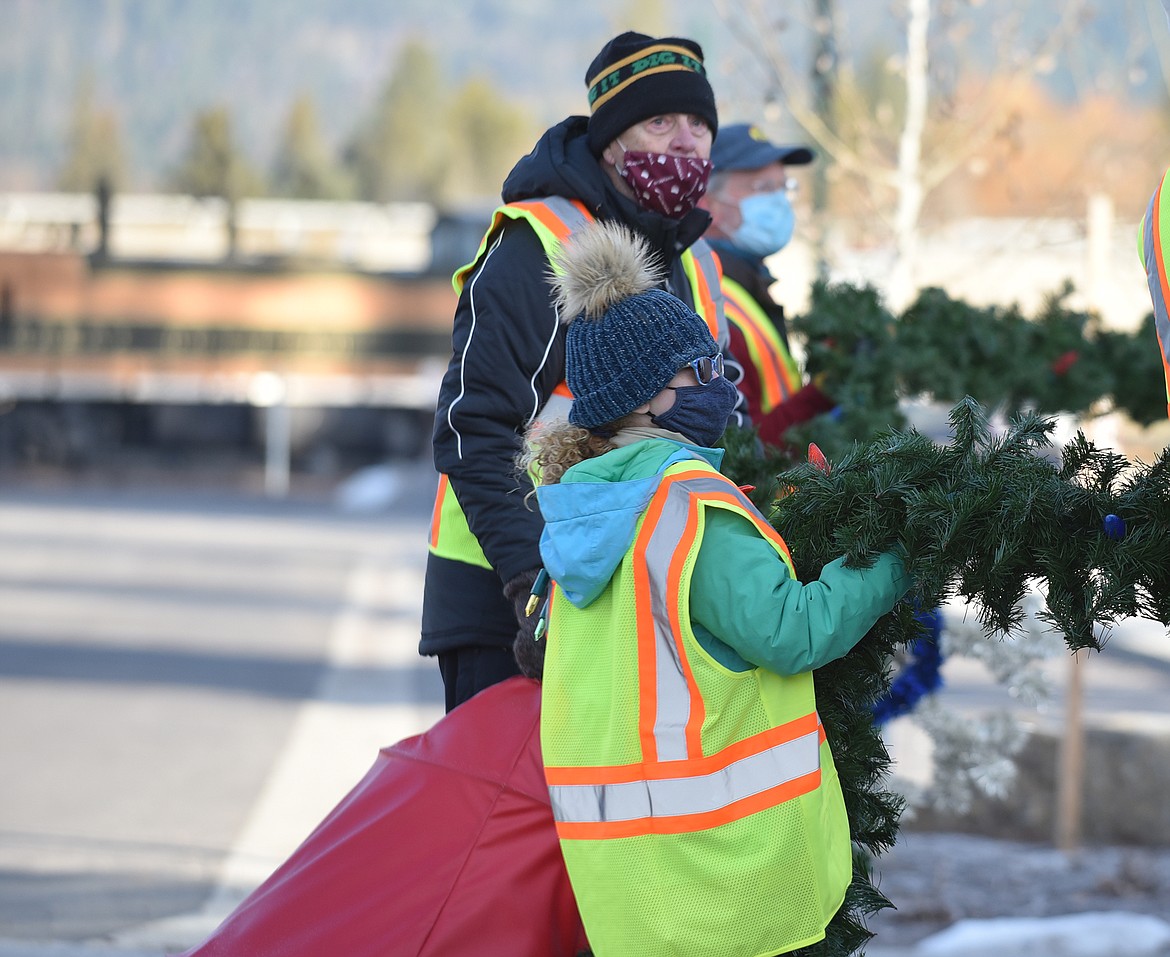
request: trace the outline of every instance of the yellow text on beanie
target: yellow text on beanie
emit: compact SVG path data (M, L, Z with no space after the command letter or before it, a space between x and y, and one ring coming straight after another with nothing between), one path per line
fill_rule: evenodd
M706 75L702 48L692 40L677 37L654 38L636 32L626 32L608 42L590 65L586 77L590 114L588 129L588 145L594 156L600 157L606 146L630 126L654 116L677 113L702 116L715 134L718 120L714 94Z

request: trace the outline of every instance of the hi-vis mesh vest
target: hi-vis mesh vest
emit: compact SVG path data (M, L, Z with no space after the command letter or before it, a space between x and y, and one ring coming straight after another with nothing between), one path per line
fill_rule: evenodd
M640 521L635 540L605 592L585 609L575 608L554 584L549 610L541 724L543 759L562 850L592 948L599 957L614 955L713 957L768 957L822 940L826 925L841 904L852 873L849 827L835 767L815 706L812 675L785 677L760 669L733 673L700 648L689 623L690 578L709 508L726 508L750 519L792 569L785 544L740 490L706 462L671 465Z
M745 340L749 354L748 358L757 371L760 385L760 411L765 415L800 389L801 381L799 369L765 311L741 285L725 275L722 282L727 319L739 329Z
M1170 285L1168 281L1165 241L1170 238L1170 194L1165 194L1165 188L1170 177L1168 170L1150 201L1139 230L1139 253L1142 257L1146 271L1167 386L1168 412L1170 416L1170 315L1167 310L1170 299Z
M460 293L468 277L483 257L490 239L506 219L524 219L535 231L550 260L571 232L594 220L582 202L558 197L549 197L544 199L512 203L497 208L474 259L456 271L452 280L456 293ZM440 475L429 535L429 551L439 556L486 568L491 567L466 518L446 475ZM716 342L726 350L728 340L723 296L720 290L721 270L709 246L700 239L680 257L688 281L695 310L706 322ZM573 396L563 381L554 391L561 401L570 402Z

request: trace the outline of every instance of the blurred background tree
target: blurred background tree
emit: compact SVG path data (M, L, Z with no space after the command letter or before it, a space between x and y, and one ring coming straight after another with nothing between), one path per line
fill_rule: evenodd
M243 155L234 141L231 116L227 107L219 106L199 112L193 121L187 151L172 175L172 188L201 198L212 197L222 198L227 203L228 258L234 258L237 251L237 206L240 198L264 195L264 184L260 175Z
M231 116L227 107L218 106L198 112L193 120L187 149L171 178L171 184L176 190L200 197L220 197L232 201L247 196L263 195L265 191L261 176L242 153L235 142Z
M112 109L101 109L95 105L92 83L87 79L80 84L75 98L72 117L67 140L65 160L58 179L59 188L67 191L92 192L99 182L105 182L114 190L126 180L126 165L122 147L117 113Z
M411 41L402 48L380 93L345 149L344 160L354 178L358 197L369 201L384 202L397 200L436 201L440 198L451 160L449 127L444 118L449 108L450 96L446 75L431 48L420 41Z
M473 77L463 84L455 94L446 117L452 148L441 197L446 203L498 197L503 177L515 162L531 148L537 135L535 125L525 112L510 103L501 90L485 77Z
M336 200L348 198L352 191L352 184L344 171L334 158L321 130L314 100L309 94L302 94L296 99L287 118L281 140L277 147L271 170L269 188L273 195L306 200Z
M1165 112L1148 109L1153 38L1141 0L1121 0L1107 9L1084 0L1054 6L1010 0L910 0L882 13L840 0L814 0L782 8L762 0L714 0L723 18L740 42L745 63L759 71L764 103L757 116L787 116L819 150L828 188L814 191L822 241L825 228L848 229L855 244L889 244L892 250L886 287L892 308L905 309L915 293L920 236L925 223L988 212L978 201L995 198L999 215L1083 216L1091 192L1107 188L1115 201L1143 205L1151 186L1148 164L1170 152Z

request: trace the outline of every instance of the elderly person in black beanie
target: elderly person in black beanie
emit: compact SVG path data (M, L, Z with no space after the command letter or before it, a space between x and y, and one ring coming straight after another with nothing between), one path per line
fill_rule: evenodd
M710 216L695 205L706 188L718 119L700 45L688 39L626 32L609 41L591 63L585 77L590 116L572 116L545 132L533 151L518 162L503 184L502 199L474 260L455 274L460 296L454 320L452 357L440 390L434 433L434 462L441 476L431 531L419 653L438 657L449 710L483 688L518 672L511 651L516 632L532 629L524 609L540 563L537 543L544 523L537 507L525 501L532 484L513 465L525 431L536 419L564 420L573 401L565 380L564 336L549 279L551 257L574 232L597 220L623 223L647 243L663 275L661 286L698 313L722 348L728 337L715 259L701 238ZM728 362L726 376L737 383L741 369Z

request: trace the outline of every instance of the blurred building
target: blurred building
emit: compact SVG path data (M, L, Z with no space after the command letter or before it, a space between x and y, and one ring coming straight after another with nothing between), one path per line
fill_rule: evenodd
M0 460L89 461L129 443L245 447L263 443L274 405L286 408L293 455L374 460L389 454L416 454L426 445L438 382L450 351L450 325L456 299L450 283L451 260L465 261L474 251L484 219L439 215L430 205L245 200L233 210L221 199L146 195L0 194Z
M239 201L234 222L237 257L247 260L278 259L328 263L368 271L424 271L430 264L430 238L438 215L430 204L301 201L278 199L247 199ZM179 195L115 194L110 198L105 252L110 258L170 260L213 263L223 261L229 253L229 204L223 199ZM103 246L102 223L97 195L74 193L0 193L0 249L27 252L91 252Z

